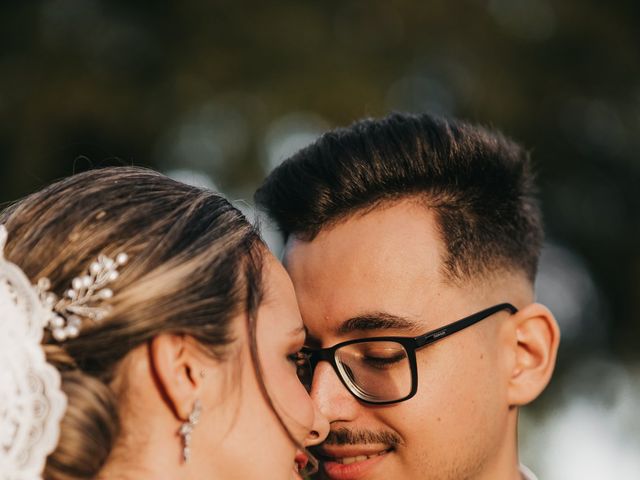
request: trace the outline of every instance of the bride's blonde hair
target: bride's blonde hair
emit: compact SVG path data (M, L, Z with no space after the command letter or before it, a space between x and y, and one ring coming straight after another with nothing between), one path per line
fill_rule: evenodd
M69 177L23 199L0 214L0 221L10 233L5 252L7 259L19 265L33 283L44 276L50 279L52 291L62 295L75 277L83 273L100 253L113 257L119 252L127 252L129 261L111 285L115 295L107 301L110 308L108 316L98 324L85 323L79 336L59 344L48 335L43 341L48 360L60 370L68 404L57 449L47 458L44 479L67 480L90 479L97 475L110 453L119 432L118 410L115 395L109 385L119 362L133 349L161 333L169 332L189 335L198 340L214 357L224 359L233 340L230 327L233 317L246 313L252 352L257 370L255 339L255 318L262 296L262 257L265 247L254 229L240 212L221 196L211 191L179 183L153 171L137 168L122 167L96 170Z

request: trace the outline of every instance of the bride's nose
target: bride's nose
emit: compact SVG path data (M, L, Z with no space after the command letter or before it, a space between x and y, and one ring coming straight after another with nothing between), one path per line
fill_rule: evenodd
M313 403L314 413L314 419L313 423L312 428L308 433L303 445L307 446L311 446L316 445L322 442L327 436L329 432L330 428L329 423L326 417L322 414L318 408L315 403Z

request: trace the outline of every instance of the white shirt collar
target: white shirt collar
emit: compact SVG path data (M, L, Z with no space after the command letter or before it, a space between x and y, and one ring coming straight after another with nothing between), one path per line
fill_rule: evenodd
M525 466L521 464L520 467L520 472L523 480L538 480L538 479L534 473L529 469Z

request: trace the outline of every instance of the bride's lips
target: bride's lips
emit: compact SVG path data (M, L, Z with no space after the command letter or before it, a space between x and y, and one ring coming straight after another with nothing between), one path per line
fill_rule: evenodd
M325 445L321 448L324 473L332 480L356 480L364 477L374 468L383 461L393 449L387 445Z
M300 472L303 471L306 466L308 462L308 456L304 453L300 451L298 451L296 455L294 460L294 464L293 468L297 476L300 478Z

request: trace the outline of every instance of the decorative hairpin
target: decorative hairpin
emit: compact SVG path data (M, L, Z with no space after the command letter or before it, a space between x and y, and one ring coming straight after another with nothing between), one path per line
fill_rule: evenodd
M71 288L67 290L62 298L50 291L51 283L48 278L41 278L35 287L43 304L50 314L45 324L45 328L49 329L56 340L61 342L78 336L84 319L89 319L94 322L101 322L108 313L109 307L100 303L113 297L113 291L106 286L116 280L119 276L118 268L126 264L128 260L127 253L121 253L116 256L115 260L101 254L90 266L87 274L76 277L72 280Z

